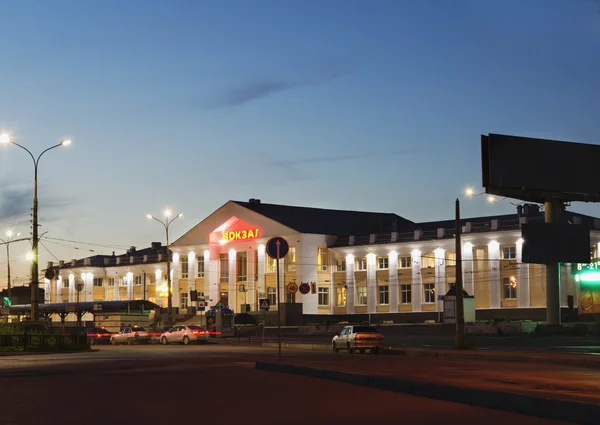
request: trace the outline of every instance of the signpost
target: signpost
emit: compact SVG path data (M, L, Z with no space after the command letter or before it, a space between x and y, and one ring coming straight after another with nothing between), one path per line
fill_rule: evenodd
M269 257L276 260L276 280L277 312L278 334L278 360L281 360L281 309L280 286L280 260L286 256L289 250L289 246L286 240L281 237L274 237L269 239L266 245L266 251Z

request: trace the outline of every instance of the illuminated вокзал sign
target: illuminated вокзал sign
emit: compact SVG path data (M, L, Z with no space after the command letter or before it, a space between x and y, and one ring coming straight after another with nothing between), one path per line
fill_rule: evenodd
M251 239L259 237L259 229L257 228L255 229L249 229L233 231L228 231L223 233L222 237L224 241L234 241Z

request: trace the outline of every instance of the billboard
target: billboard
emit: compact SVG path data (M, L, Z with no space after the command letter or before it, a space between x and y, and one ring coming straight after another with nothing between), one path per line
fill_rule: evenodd
M578 263L582 263L589 262L590 256L590 230L582 225L562 224L536 223L528 223L522 225L522 239L524 240L522 251L522 261L526 263L547 264L559 262Z
M596 258L587 263L582 263L572 264L571 271L575 278L575 280L579 286L580 293L578 307L579 314L600 314L600 260Z
M600 162L600 145L577 143L495 134L481 135L482 173L482 184L487 193L541 203L548 199L555 199L563 201L577 201L600 202L600 174L596 170Z

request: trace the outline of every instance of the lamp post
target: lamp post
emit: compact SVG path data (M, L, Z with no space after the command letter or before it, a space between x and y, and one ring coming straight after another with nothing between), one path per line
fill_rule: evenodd
M0 143L5 144L10 143L19 147L26 151L32 159L34 166L34 184L33 207L32 252L33 255L31 267L31 318L32 321L37 321L39 316L38 299L39 278L38 261L38 198L37 194L38 190L38 166L42 155L52 149L62 146L67 146L71 144L71 140L63 140L59 143L48 148L41 152L36 158L29 149L17 143L6 133L0 136Z
M171 266L171 262L169 252L169 228L172 222L183 215L181 212L171 219L169 218L172 214L171 209L166 209L164 212L165 217L164 221L157 218L150 214L145 215L148 219L152 219L162 224L165 230L166 237L167 259L167 288L168 310L168 321L171 325L173 316L172 313L172 294L171 271L170 273Z
M12 294L11 278L10 263L10 244L13 240L21 234L19 233L14 234L10 229L5 233L7 240L0 239L0 241L6 245L7 255L7 276L8 280L7 293L9 299L11 298Z

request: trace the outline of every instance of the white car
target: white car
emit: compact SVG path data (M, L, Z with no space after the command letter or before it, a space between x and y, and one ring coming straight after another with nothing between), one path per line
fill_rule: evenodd
M143 342L149 342L151 337L145 329L140 327L135 326L133 327L125 327L120 330L118 334L112 334L110 341L113 345L122 344L131 344Z
M160 341L164 345L171 343L182 343L186 345L192 342L206 343L209 338L209 333L206 329L193 325L178 325L161 335Z
M332 347L334 352L336 353L341 349L346 349L350 354L356 350L363 354L367 349L374 354L378 354L383 347L383 336L377 330L377 329L371 326L355 325L345 327L337 334L332 338Z

